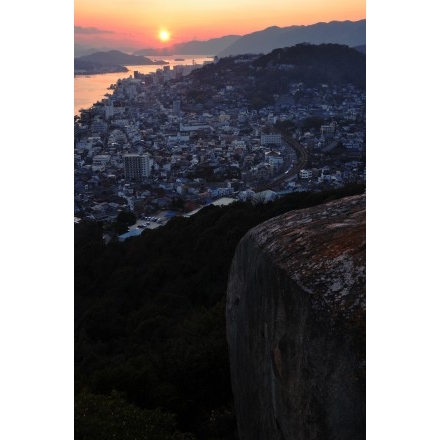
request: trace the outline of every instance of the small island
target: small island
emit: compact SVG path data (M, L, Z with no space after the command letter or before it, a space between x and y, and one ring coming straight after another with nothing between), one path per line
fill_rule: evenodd
M121 51L112 50L107 52L98 52L88 55L74 58L74 74L86 74L84 75L121 72L126 72L129 70L124 66L143 65L166 65L170 63L163 60L153 60L144 56L132 55L121 52Z

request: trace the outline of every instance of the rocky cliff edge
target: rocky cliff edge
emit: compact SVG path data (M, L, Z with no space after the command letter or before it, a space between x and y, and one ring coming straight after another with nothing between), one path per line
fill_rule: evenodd
M311 208L290 212L261 224L249 231L239 243L231 267L228 284L226 318L232 383L240 440L303 440L323 439L356 440L365 438L365 364L366 206L365 195L344 198Z

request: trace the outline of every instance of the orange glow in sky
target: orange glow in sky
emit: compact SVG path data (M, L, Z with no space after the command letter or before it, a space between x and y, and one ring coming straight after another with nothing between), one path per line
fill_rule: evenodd
M173 44L196 40L202 41L227 35L243 35L273 26L283 27L297 25L308 25L321 22L352 20L356 21L366 18L366 0L225 0L213 2L207 1L185 0L74 0L75 43L95 47L131 47L136 49L168 46Z

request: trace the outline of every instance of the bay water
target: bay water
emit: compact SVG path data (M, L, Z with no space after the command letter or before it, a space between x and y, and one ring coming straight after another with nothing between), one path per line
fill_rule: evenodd
M109 89L109 85L117 83L118 79L128 78L134 75L134 71L144 74L153 73L158 69L164 67L161 65L139 65L135 66L126 66L129 72L123 72L88 75L74 75L74 116L79 114L79 109L89 109L95 103L102 100L106 94L112 94L113 90ZM212 57L203 55L172 55L174 56L154 57L154 60L160 59L168 62L171 69L176 65L190 65L194 64L201 65L205 62L212 62Z

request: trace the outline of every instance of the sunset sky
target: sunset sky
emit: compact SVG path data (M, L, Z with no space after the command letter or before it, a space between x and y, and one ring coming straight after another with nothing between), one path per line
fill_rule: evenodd
M202 41L227 35L243 35L272 26L285 27L295 25L308 25L320 22L351 20L355 21L366 18L366 0L225 0L219 1L191 0L74 0L75 43L95 47L131 47L136 49L152 47L162 47L177 43L198 40Z

